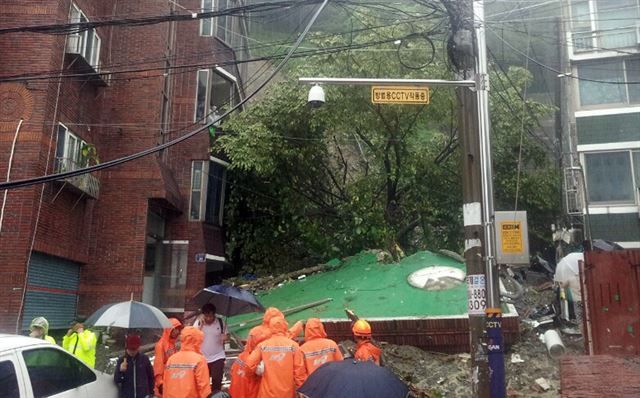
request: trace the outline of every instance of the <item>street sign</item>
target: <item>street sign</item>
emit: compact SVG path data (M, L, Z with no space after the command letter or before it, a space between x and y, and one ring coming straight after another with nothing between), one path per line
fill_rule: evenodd
M198 263L202 263L206 262L206 253L196 253L195 256L195 262Z
M429 104L429 87L393 86L372 86L371 93L371 99L373 104Z
M528 234L527 215L526 211L495 211L496 239L496 259L499 264L529 264L529 253Z

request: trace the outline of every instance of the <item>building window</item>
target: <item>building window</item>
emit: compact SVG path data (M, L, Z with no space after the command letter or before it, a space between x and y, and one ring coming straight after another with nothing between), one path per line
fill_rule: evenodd
M90 144L80 138L72 132L64 125L60 123L58 127L56 154L56 172L64 172L86 167L89 163L88 150L91 146Z
M240 100L237 79L231 74L222 68L217 67L210 70L205 69L197 71L197 88L196 92L195 121L205 123L211 122L224 113L223 110L235 106Z
M571 25L574 49L577 52L581 51L604 50L636 46L638 41L636 22L640 14L637 0L581 0L571 2Z
M80 55L85 59L87 63L93 67L98 72L100 65L99 55L100 55L101 40L95 29L91 28L77 33L70 34L68 38L67 47L67 52ZM70 19L71 23L85 23L89 21L86 16L77 5L73 4L72 3Z
M210 70L206 69L204 70L198 70L197 75L196 102L195 118L193 119L197 122L206 122L206 117L209 111L207 106L208 102L208 94L209 80Z
M586 174L586 179L589 202L593 204L618 204L633 203L636 199L637 185L634 186L632 163L632 157L636 167L635 173L640 172L637 168L637 152L627 151L619 151L615 152L584 153ZM636 178L636 185L639 180Z
M205 221L212 224L218 225L222 225L223 221L223 214L226 185L226 176L228 163L220 159L212 157L210 161L202 160L193 161L192 165L191 184L190 216L189 217L191 221Z
M612 60L578 65L578 74L581 79L587 79L579 81L580 101L583 106L603 104L627 104L640 102L640 85L636 84L625 84L628 82L637 81L640 77L640 59L632 59L622 60ZM611 83L602 83L589 80L607 81Z
M215 28L215 18L204 18L200 20L200 36L213 36ZM201 7L201 12L210 12L215 11L215 7L214 0L202 0Z
M217 36L221 41L226 41L227 36L228 24L230 17L226 16L227 15L222 15L217 18ZM228 7L228 0L218 0L218 11L225 11Z

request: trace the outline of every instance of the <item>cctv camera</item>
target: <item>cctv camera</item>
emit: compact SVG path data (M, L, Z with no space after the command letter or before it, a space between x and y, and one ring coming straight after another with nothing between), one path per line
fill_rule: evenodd
M308 102L310 106L316 108L322 106L325 102L325 95L324 91L322 87L316 84L309 91L308 98Z

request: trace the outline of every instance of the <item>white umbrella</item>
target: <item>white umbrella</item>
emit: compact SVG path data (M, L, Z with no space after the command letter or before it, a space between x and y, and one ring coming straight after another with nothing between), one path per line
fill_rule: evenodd
M90 316L84 323L91 326L117 327L131 329L159 329L172 328L173 326L166 316L157 307L131 300L130 301L108 304L103 306Z
M558 282L562 282L566 283L573 279L577 279L579 274L579 261L584 261L584 254L579 252L574 252L576 253L571 253L561 259L557 264L555 273L554 277L554 281Z

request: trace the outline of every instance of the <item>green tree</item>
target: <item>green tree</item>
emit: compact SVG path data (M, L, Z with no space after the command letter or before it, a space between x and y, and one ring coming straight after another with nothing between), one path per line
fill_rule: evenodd
M416 28L410 24L397 24L387 28L361 31L349 37L317 35L309 41L318 48L375 43L360 51L322 54L296 62L287 71L284 81L272 86L261 100L246 111L231 118L224 126L226 134L217 141L215 150L222 150L231 158L230 196L227 208L229 255L248 270L260 272L274 272L297 268L333 257L349 255L367 248L384 248L396 255L417 250L446 248L458 251L461 245L461 195L454 92L448 89L432 89L430 105L375 105L370 102L370 88L341 86L326 87L327 103L323 108L313 109L306 105L307 87L296 84L297 76L353 76L452 79L441 49L415 33ZM516 115L498 107L499 143L503 138L509 141L519 125ZM380 21L367 16L362 23L369 26L381 25ZM504 144L505 150L496 152L509 158L508 144ZM522 184L522 193L536 187ZM505 184L504 193L511 193L509 182Z

